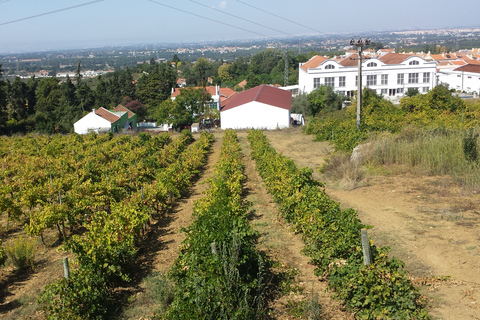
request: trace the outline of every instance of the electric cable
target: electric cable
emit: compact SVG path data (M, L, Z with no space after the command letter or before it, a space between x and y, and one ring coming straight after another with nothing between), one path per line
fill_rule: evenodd
M0 26L18 22L43 16L59 12L65 11L76 8L89 5L96 3L106 1L104 0L94 0L96 1L92 1L85 3L73 6L60 9L47 12L27 17L5 22L0 23Z
M272 37L265 35L258 32L253 31L236 26L220 21L208 18L204 16L197 14L178 8L168 5L152 0L147 0L149 1L156 4L185 13L198 17L203 19L221 24L228 26L245 31L265 37L270 38Z
M215 8L198 2L193 0L189 0L189 1L205 7L219 12L225 15L231 16L244 21L255 24L262 27L267 28L274 31L290 36L294 36L293 35L282 31L277 29L275 29L265 25L241 17Z
M255 9L271 15L289 22L303 27L314 31L318 33L323 33L319 31L310 27L304 25L297 22L283 17L270 12L254 6L244 2L240 0L235 0L245 5Z

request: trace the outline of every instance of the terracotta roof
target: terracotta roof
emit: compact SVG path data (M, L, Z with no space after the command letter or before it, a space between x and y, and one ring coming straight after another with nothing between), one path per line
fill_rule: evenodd
M313 57L308 61L301 66L302 69L306 71L308 71L309 68L316 68L322 63L328 59L322 56L319 56L317 55Z
M122 105L119 105L113 109L114 111L119 112L126 112L128 113L128 117L129 119L135 115L135 113L134 113Z
M379 58L379 60L386 64L398 64L402 63L406 59L413 55L407 54L392 53L388 53L383 56Z
M237 84L237 86L242 87L240 88L245 88L247 82L245 78L244 80Z
M221 109L223 109L233 98L234 97L238 94L236 91L235 93L226 98L221 101Z
M228 88L219 88L220 92L220 96L221 100L225 99L236 92L232 89ZM200 89L203 87L187 87L185 88L175 88L172 97L175 97L181 94L181 90L196 89ZM206 92L207 92L212 96L213 96L217 95L216 88L215 86L207 86L206 88L205 86Z
M236 94L221 111L225 111L242 105L254 101L274 106L280 108L290 110L291 108L291 93L285 90L276 88L266 85L261 85L237 94Z
M454 60L456 61L452 61L450 62L454 65L463 65L468 64L463 60Z
M358 64L358 53L354 53L350 55L346 57L346 58L339 62L340 64L341 65L345 67L353 66L357 66Z
M460 71L476 73L480 73L480 65L474 65L469 64L462 66L458 68L454 69L454 71Z
M111 123L113 123L120 119L120 117L119 117L113 113L102 107L98 109L94 109L92 112L97 115L103 118Z

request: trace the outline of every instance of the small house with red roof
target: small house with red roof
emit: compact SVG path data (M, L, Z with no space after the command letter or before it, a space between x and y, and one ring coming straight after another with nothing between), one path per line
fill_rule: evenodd
M74 124L74 131L79 134L87 134L91 132L99 133L103 133L110 132L115 133L119 132L123 129L127 129L129 121L128 111L116 111L112 112L104 108L100 108L98 109L94 109L88 114L79 120Z
M221 129L263 129L270 130L286 128L290 126L291 117L290 113L291 107L291 92L266 85L260 85L232 96L225 105L220 112Z

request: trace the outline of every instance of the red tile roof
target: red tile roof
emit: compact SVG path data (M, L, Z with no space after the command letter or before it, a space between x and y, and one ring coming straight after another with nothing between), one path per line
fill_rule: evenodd
M98 109L94 109L93 112L97 115L103 118L111 123L113 123L120 119L120 117L111 112L106 109L102 107Z
M232 89L228 88L218 88L220 89L220 93L221 99L222 100L226 98L235 93L236 92ZM187 87L185 88L175 88L172 97L175 97L181 94L181 90L190 89L200 89L203 87ZM215 86L209 86L205 87L206 91L212 96L213 96L217 95L216 88Z
M231 99L222 110L222 112L239 106L254 101L274 106L280 108L290 110L291 108L291 93L285 90L276 88L266 85L261 85L234 95Z
M322 63L328 59L322 56L319 56L317 55L313 57L308 61L301 66L302 69L306 71L308 71L309 68L316 68Z
M243 89L244 88L245 88L247 82L245 78L244 80L237 84L237 86L238 86Z
M386 64L399 64L401 63L411 56L413 55L409 54L405 54L393 53L388 53L383 56L379 58L379 60Z
M345 67L353 66L357 66L358 64L358 57L359 57L358 53L354 53L350 55L346 57L346 58L339 62L340 64L341 65Z
M458 68L454 69L454 71L461 71L475 73L480 73L480 65L476 65L469 64L462 66Z
M119 105L113 109L116 112L126 112L128 113L128 117L129 119L135 115L135 113L134 113L122 105Z

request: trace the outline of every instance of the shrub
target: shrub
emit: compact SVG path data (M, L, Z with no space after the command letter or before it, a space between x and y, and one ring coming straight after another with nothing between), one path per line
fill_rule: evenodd
M466 134L463 139L463 149L465 157L466 160L472 162L477 161L478 157L477 148L477 142L479 134L480 133L475 133L473 132L473 128L470 128L470 129Z
M1 239L0 240L0 266L2 266L5 262L7 258L7 256L3 247Z
M36 251L35 244L35 240L31 238L24 238L21 236L14 240L10 243L6 245L6 251L8 256L12 262L15 267L20 270L33 269Z

